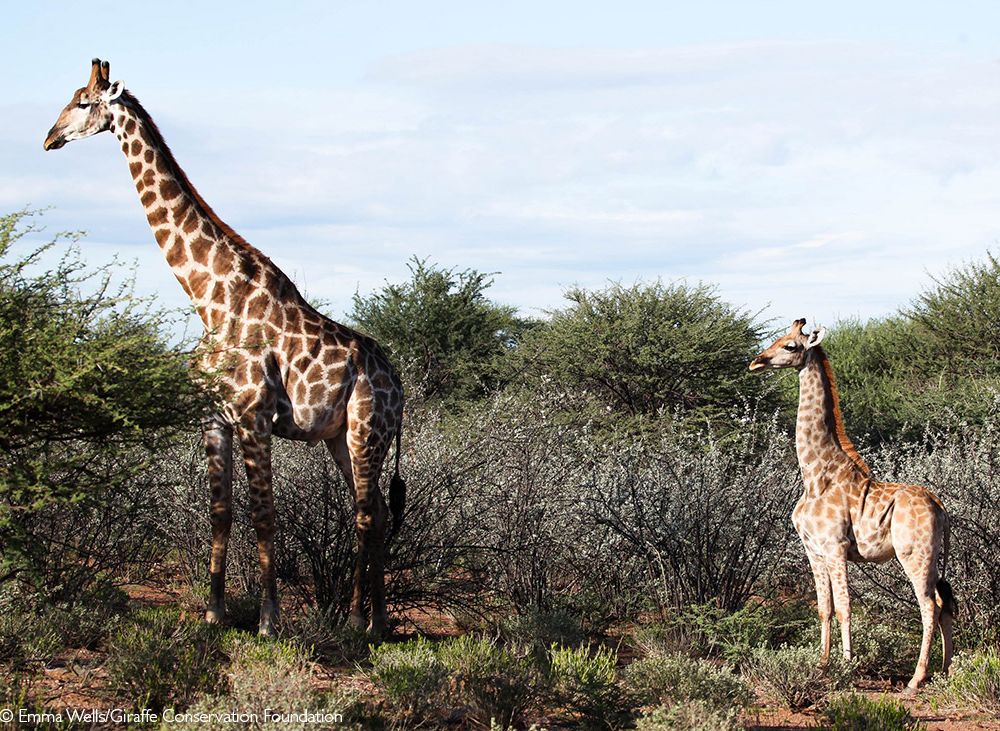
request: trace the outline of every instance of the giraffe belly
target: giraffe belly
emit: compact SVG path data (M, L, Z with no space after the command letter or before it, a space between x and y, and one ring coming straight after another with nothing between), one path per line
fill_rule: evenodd
M793 524L807 552L812 555L824 557L845 556L849 561L880 563L890 560L895 556L887 520L867 519L858 524L854 524L848 511L837 509L838 503L824 498L812 499L804 497L799 500L793 513Z
M895 551L892 543L890 530L888 526L880 526L875 530L859 530L856 535L854 548L857 555L851 559L860 562L883 563L895 558Z
M299 441L317 442L338 436L344 429L346 424L346 409L342 403L336 403L315 406L311 405L295 404L286 398L279 399L273 425L273 433L278 436Z

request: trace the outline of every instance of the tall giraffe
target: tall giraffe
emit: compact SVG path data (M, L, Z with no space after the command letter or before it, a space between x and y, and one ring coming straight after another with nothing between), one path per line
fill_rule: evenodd
M952 655L952 631L957 608L952 589L938 573L938 558L945 566L948 549L948 517L940 500L924 486L877 482L845 432L832 367L820 344L826 332L823 327L804 334L805 318L794 321L789 332L780 337L749 364L750 371L789 368L798 370L800 389L796 428L796 450L805 489L792 514L793 524L804 545L816 584L818 611L821 621L821 663L827 663L830 654L831 598L841 630L844 656L851 659L851 612L847 570L847 561L883 563L897 557L913 586L919 606L923 628L919 659L907 690L914 691L927 677L929 655L935 627L941 628L944 672L949 668Z
M393 531L402 521L405 485L399 473L403 394L398 376L376 341L322 316L304 300L292 282L271 261L232 230L209 208L178 164L150 116L121 81L109 82L109 64L94 58L88 85L76 91L48 134L43 146L47 151L110 129L117 136L156 241L179 282L191 299L206 329L199 355L201 367L218 377L220 410L205 419L203 427L211 493L212 547L210 561L211 585L205 620L219 623L225 615L225 565L231 522L233 433L240 439L249 483L251 516L257 539L263 587L259 631L273 635L278 617L278 597L272 557L276 521L272 494L271 435L302 441L325 442L355 496L358 549L353 577L350 619L355 626L365 626L365 589L371 598L370 632L381 634L388 630L384 591L384 553L386 506L379 488L380 471L393 439L396 443L395 472L388 490Z

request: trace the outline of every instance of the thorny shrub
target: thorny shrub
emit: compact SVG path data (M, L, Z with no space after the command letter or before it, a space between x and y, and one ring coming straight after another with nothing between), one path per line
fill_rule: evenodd
M836 696L829 701L823 709L822 714L830 731L918 731L925 728L924 724L915 720L899 699L885 698L871 698L853 693Z
M727 666L719 666L707 661L689 657L679 654L652 655L631 663L625 671L626 683L642 704L673 704L683 701L698 701L715 710L741 709L749 704L752 696L747 683Z
M785 646L777 649L762 647L753 652L748 674L760 683L768 694L792 710L799 710L818 704L835 691L847 688L850 684L852 667L838 655L832 653L825 668L817 665L818 655L814 648Z

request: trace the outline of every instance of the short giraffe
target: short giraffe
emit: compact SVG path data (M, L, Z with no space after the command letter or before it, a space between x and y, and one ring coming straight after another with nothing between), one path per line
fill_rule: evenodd
M76 91L43 142L46 150L59 149L68 142L110 130L117 136L155 238L172 270L190 298L205 327L200 365L220 380L220 409L203 424L211 492L212 548L210 562L211 588L205 619L220 622L225 614L224 578L231 519L233 432L241 442L250 488L251 515L257 538L263 585L259 632L273 635L278 617L278 596L272 558L275 517L272 494L271 435L309 442L325 441L355 496L358 552L352 584L351 622L363 627L365 589L371 600L370 630L378 635L388 630L384 591L384 546L387 509L379 488L380 473L394 438L396 443L395 473L389 489L394 530L402 519L405 485L398 473L404 396L399 378L377 342L322 316L304 300L292 282L271 261L227 226L202 199L174 158L150 116L121 81L109 82L109 63L94 59L88 84Z
M822 327L804 334L805 319L798 319L789 330L749 364L750 371L795 367L799 375L800 390L796 429L796 449L805 489L793 512L793 523L804 545L814 577L821 623L821 663L827 663L830 651L831 615L833 607L840 625L844 656L851 659L851 614L847 572L847 561L883 563L897 557L912 584L920 609L923 631L919 660L907 688L912 691L925 681L935 626L941 628L944 672L949 668L953 651L952 634L957 607L950 585L938 574L938 559L945 565L948 549L948 517L940 500L923 486L877 482L844 431L836 385L830 363L820 344L826 332Z

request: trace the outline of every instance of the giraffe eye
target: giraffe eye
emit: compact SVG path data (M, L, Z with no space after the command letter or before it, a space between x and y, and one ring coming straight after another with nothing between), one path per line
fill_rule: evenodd
M87 108L92 104L88 101L82 101L82 100L77 103L77 107L80 108Z
M796 343L789 343L784 346L784 348L789 351L794 351L798 349L798 344Z

